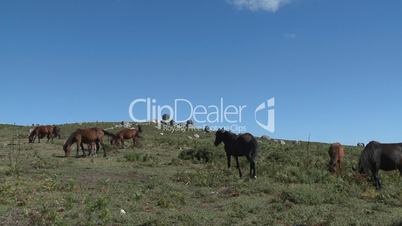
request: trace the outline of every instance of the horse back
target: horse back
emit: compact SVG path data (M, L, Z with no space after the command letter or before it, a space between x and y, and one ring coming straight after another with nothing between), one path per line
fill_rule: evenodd
M136 129L132 128L127 128L122 130L117 133L117 136L122 139L129 139L133 138L137 135L138 131Z
M377 168L387 171L389 171L402 168L402 143L394 143L384 144L376 142L370 142L366 147L364 151L364 152L368 152L370 157L370 162L375 163Z
M86 144L86 142L94 142L103 138L104 134L103 130L98 128L86 128L84 129L79 129L76 131L77 135L81 138L82 142L83 140Z
M237 155L238 154L240 156L249 155L253 157L255 157L257 153L257 146L258 144L255 138L252 134L248 133L243 134L239 135L235 143L235 145L234 147Z

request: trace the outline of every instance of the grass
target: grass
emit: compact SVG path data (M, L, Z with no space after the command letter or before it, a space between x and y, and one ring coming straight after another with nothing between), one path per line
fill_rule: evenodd
M62 125L62 139L47 144L44 139L41 144L28 144L26 136L29 128L20 126L0 125L0 222L5 225L400 225L402 221L402 185L400 175L396 172L387 173L381 172L384 188L378 193L370 182L357 177L351 170L352 165L356 164L361 148L347 146L343 172L337 176L330 175L327 171L328 158L327 154L328 144L311 143L308 153L305 142L299 145L288 142L284 145L261 140L257 165L257 180L251 180L246 177L239 179L236 168L226 169L226 159L222 146L218 147L213 146L214 134L207 134L201 131L183 132L162 132L151 126L143 126L143 137L134 148L129 141L123 149L113 148L108 144L108 157L104 159L100 153L97 157L77 158L64 158L62 148L63 141L76 128L94 126L109 128L114 123L86 123ZM248 175L248 164L245 158L241 158L241 164L244 175ZM200 135L200 139L194 139L194 134Z

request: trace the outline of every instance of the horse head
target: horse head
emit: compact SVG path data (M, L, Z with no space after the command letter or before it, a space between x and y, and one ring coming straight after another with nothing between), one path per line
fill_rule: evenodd
M61 131L59 127L55 126L53 126L53 136L56 137L60 139L61 138L60 131Z
M65 153L65 157L69 157L71 152L71 146L67 144L67 142L63 145L63 149Z
M222 127L222 129L218 129L216 132L215 136L216 136L215 138L214 145L217 146L221 144L223 142L224 138L225 131Z
M334 174L335 172L336 174L337 169L337 165L335 161L331 161L329 165L329 171Z

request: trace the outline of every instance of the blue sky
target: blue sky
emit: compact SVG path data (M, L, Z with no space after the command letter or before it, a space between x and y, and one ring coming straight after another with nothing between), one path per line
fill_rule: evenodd
M176 98L186 98L197 104L218 104L221 96L228 104L247 105L251 109L270 97L276 97L276 132L270 136L291 139L307 139L309 132L313 140L329 142L338 141L349 144L374 140L389 142L402 141L402 1L324 0L169 0L37 0L33 1L5 0L0 2L0 74L1 78L0 101L0 123L40 124L86 121L114 121L129 120L128 107L133 98L152 97L162 104L169 104ZM250 132L260 135L266 133L254 123L253 112L245 116L245 124Z

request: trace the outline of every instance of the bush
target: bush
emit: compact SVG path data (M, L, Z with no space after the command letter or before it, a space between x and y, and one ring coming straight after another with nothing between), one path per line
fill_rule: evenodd
M214 159L214 153L211 151L205 148L202 148L197 150L191 149L185 150L180 153L178 157L183 160L192 160L196 162L206 162L204 163L212 162Z
M128 162L138 162L136 161L143 162L148 162L156 160L156 157L152 156L148 154L144 154L131 152L125 154L124 157Z
M87 198L86 200L86 204L85 213L87 217L88 224L93 225L106 225L111 221L112 217L112 215L108 207L110 200L109 198L105 197L99 197L94 199L92 198Z

